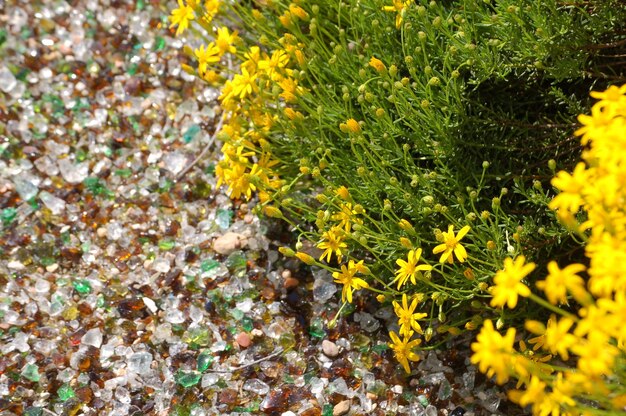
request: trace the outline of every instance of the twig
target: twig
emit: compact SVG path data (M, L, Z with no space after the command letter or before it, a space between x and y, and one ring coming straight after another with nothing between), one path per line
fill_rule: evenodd
M273 358L283 353L284 351L283 347L279 347L273 352L267 356L256 360L244 365L235 367L231 367L226 370L206 370L206 372L217 373L230 373L244 369L250 367L259 363Z
M175 177L174 181L178 181L204 157L208 153L214 142L217 135L221 129L225 118L223 114L216 126L214 132L209 140L209 141L201 153L182 171Z

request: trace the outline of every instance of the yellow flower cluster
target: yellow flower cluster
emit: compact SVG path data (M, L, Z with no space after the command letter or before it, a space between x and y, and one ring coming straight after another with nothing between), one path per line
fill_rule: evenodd
M509 328L505 337L501 336L490 321L486 321L472 347L472 360L481 370L502 383L515 376L524 389L510 391L510 398L523 406L531 406L535 415L616 414L626 410L626 264L626 87L611 86L605 92L592 92L592 97L600 99L593 107L590 115L578 116L583 127L576 131L585 147L581 161L571 174L561 170L551 182L560 192L549 204L564 224L586 240L585 254L589 259L589 267L579 264L571 264L562 268L554 261L549 263L546 278L537 282L537 287L544 292L547 301L532 293L523 280L535 267L534 263L525 264L524 256L505 260L504 269L498 272L494 279L492 306L514 308L519 296L527 297L555 313L546 324L531 320L526 322L526 330L537 336L529 341L534 344L533 351L514 350L515 329ZM558 366L551 364L551 357L558 357L562 360ZM581 305L571 314L572 301ZM567 311L558 306L562 304L570 304ZM580 276L585 271L588 279ZM576 218L585 218L579 224Z
M292 35L287 33L280 40L280 48L267 53L257 45L241 50L237 47L243 44L236 31L232 32L226 27L211 27L211 23L220 9L220 0L178 0L178 7L173 10L169 18L172 27L177 26L177 35L182 34L194 21L212 37L194 50L186 49L189 56L197 61L196 69L183 65L186 71L195 73L210 84L221 85L220 104L225 113L223 117L224 125L216 136L224 143L222 149L223 158L215 169L219 185L225 185L231 198L251 199L253 192L257 192L267 215L282 216L278 208L268 206L273 194L284 185L276 170L278 164L266 138L279 120L279 111L267 111L268 108L284 109L283 114L291 122L300 113L288 106L297 104L298 98L305 92L294 75L293 65L301 67L305 64L302 44ZM292 3L286 12L294 19L306 20L309 15L300 7ZM233 74L233 58L239 71Z
M353 291L365 288L380 293L378 299L383 302L387 295L397 294L389 285L394 284L401 293L401 301L392 300L393 309L398 319L399 333L391 331L389 346L393 351L396 358L406 372L410 372L410 361L419 361L419 356L415 350L423 341L413 337L422 334L427 341L433 333L430 324L426 335L419 322L429 315L419 311L418 306L426 299L423 293L415 293L410 297L406 292L408 281L414 286L427 281L422 273L431 271L433 266L420 262L423 252L422 248L413 248L409 238L401 237L401 246L410 248L405 258L396 259L397 268L394 279L388 283L376 276L372 276L370 270L363 263L363 259L357 262L349 256L352 244L363 245L367 243L367 238L358 232L368 226L364 222L365 210L359 204L355 204L347 187L341 186L332 195L324 194L317 195L318 201L328 205L329 209L318 211L316 222L321 238L316 247L322 251L319 260L328 264L319 263L310 255L303 253L295 253L303 262L332 270L335 282L343 285L342 302L353 302ZM464 226L455 234L454 226L450 225L447 232L438 232L440 245L434 247L433 254L440 254L439 259L440 264L452 264L455 257L461 264L467 260L468 254L461 241L470 230L470 226ZM398 226L409 235L415 234L415 228L405 219L398 221ZM359 273L364 276L370 276L384 287L380 289L373 288L362 277L356 277ZM349 120L344 124L347 131L355 133L359 124L353 120ZM332 268L329 264L334 259L341 264L344 257L348 257L347 263L339 265L339 270ZM302 160L301 172L309 172L308 161Z

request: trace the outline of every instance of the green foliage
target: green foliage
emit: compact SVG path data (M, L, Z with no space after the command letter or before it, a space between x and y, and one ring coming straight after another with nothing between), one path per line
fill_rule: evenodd
M546 204L554 194L549 183L557 168L569 168L578 159L580 148L572 136L577 114L587 107L589 92L624 76L619 55L625 40L626 4L620 1L586 1L576 3L552 0L492 1L363 1L315 0L300 3L266 0L253 5L245 1L230 6L238 18L242 46L236 54L246 71L224 87L222 103L229 113L228 128L219 138L225 142L225 162L216 169L216 175L228 184L234 197L245 196L252 184L261 191L261 204L281 208L270 215L284 217L300 231L300 236L325 249L346 213L338 238L347 245L318 261L301 253L301 259L339 274L343 259L366 261L369 289L397 301L403 292L423 299L429 330L438 319L440 332L457 333L458 327L475 328L488 306L475 300L489 297L487 289L505 257L522 253L537 264L537 273L544 273L548 259L581 259L582 251L566 229L558 225ZM432 250L446 240L449 225L457 232L468 224L472 229L461 242L469 254L466 262L441 263ZM408 250L422 248L422 262L435 266L411 284L397 286L397 260L406 260ZM276 77L258 65L248 52L257 43L269 54L282 50L290 56L289 67ZM267 154L280 163L272 170L281 180L280 187L250 170L245 175L233 173L240 159L251 165ZM285 100L280 80L294 80L301 89L294 100ZM266 131L256 128L255 113L269 114L273 121ZM199 75L214 82L218 77L199 62ZM249 94L238 88L249 80L254 86ZM341 196L340 187L346 187L350 195ZM515 312L527 315L522 307Z

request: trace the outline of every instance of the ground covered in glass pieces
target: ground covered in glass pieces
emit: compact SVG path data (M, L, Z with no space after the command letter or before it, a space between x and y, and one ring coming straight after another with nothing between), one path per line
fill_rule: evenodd
M386 326L396 320L391 310L355 297L355 305L332 331L326 326L339 308L340 296L329 274L280 257L277 247L290 242L290 233L278 222L266 223L251 214L252 204L233 202L215 188L214 159L209 155L185 174L185 168L206 147L218 114L217 92L180 71L182 43L167 30L170 5L157 1L7 1L0 8L0 405L3 415L224 415L231 414L312 415L458 415L514 414L520 411L506 402L504 395L468 364L469 338L458 339L455 345L443 345L439 352L427 352L408 378L387 347Z

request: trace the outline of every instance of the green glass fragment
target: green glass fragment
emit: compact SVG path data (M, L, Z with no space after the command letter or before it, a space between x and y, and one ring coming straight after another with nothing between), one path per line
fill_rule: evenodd
M226 209L218 209L216 213L215 223L222 229L224 230L229 228L230 226L232 216L232 212L230 210Z
M212 189L211 185L205 181L199 180L194 183L192 190L192 192L195 198L200 199L206 199L211 195Z
M15 219L17 215L17 211L16 208L10 207L11 208L6 208L1 211L0 215L0 219L1 219L3 224L9 224Z
M230 313L233 318L238 321L242 319L244 316L244 312L236 308L230 310Z
M195 124L191 126L190 126L187 131L183 134L183 139L185 143L190 143L194 138L200 131L201 130L199 126Z
M242 251L238 250L229 255L225 262L226 267L234 274L238 274L246 271L247 265L247 260Z
M125 178L127 178L131 176L133 172L132 171L131 169L118 169L115 171L115 175L118 176Z
M210 335L208 329L203 327L197 327L188 330L184 335L182 339L192 349L197 349L202 346L207 346L210 341Z
M188 388L198 384L201 378L201 374L197 372L187 372L179 371L175 377L176 382L183 387Z
M202 351L204 352L200 353L197 359L197 370L201 372L203 372L207 370L211 365L213 363L214 359L213 355L208 351Z
M140 11L144 9L145 7L145 0L137 0L136 3L136 10Z
M322 416L332 416L333 414L333 405L331 404L327 404L323 406Z
M90 283L86 280L76 280L71 283L76 291L81 294L87 294L91 292L91 288Z
M37 365L31 364L27 364L23 369L21 375L25 378L33 382L39 382L40 378L39 369Z
M87 151L81 148L76 151L76 159L78 162L82 162L86 160L89 154Z
M43 408L39 407L36 407L32 406L34 407L27 407L24 411L23 416L42 416L43 412Z
M160 249L166 251L170 250L175 247L175 241L167 239L168 240L163 240L159 241L158 245Z
M56 263L56 262L55 258L51 257L43 257L42 259L41 257L40 264L45 267L46 267Z
M312 337L317 338L321 338L325 337L326 333L324 330L324 327L322 322L320 318L316 318L311 321L311 324L309 328L309 333Z
M243 317L241 324L244 331L249 332L253 329L253 320L249 317Z
M372 351L380 354L381 353L384 351L388 350L389 348L387 344L379 344L372 347Z
M157 52L165 48L166 42L164 38L159 36L157 36L155 40L155 44L154 48Z
M59 388L57 392L58 396L61 401L66 401L71 398L75 397L75 393L73 389L67 384L64 384Z
M293 333L289 332L284 332L286 333L281 334L278 340L279 345L285 350L289 350L292 348L296 345L296 341Z
M139 66L135 63L134 63L130 65L127 71L128 74L131 75L135 75L137 71L138 67Z
M417 396L417 400L421 405L425 407L429 405L429 401L427 397L426 396L422 394Z
M205 259L201 264L200 268L203 273L210 272L214 270L219 267L220 264L221 263L214 259Z
M113 193L106 188L100 181L99 177L89 177L84 180L83 184L89 191L95 195L113 196Z

